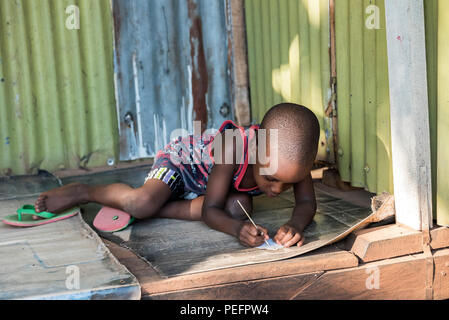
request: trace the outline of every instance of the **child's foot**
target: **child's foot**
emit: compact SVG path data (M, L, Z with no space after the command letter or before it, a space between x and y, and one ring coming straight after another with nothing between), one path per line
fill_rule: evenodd
M44 192L39 196L35 203L35 212L41 212L45 211L53 213L59 213L65 210L73 207L81 203L86 202L87 194L87 186L83 184L77 183L73 183L71 184Z

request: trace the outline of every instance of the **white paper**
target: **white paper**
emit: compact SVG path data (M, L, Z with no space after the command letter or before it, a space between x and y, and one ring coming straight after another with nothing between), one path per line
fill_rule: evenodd
M283 246L278 244L275 242L271 239L271 238L267 240L268 244L264 242L263 244L256 248L266 250L278 250L284 248Z

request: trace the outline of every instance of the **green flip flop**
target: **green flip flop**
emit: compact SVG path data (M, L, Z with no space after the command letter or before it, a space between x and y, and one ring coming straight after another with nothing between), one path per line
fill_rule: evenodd
M22 221L22 216L23 214L28 215L33 215L48 219L52 218L56 216L56 214L44 211L42 212L37 212L35 211L35 207L32 205L26 204L17 210L17 213L18 221Z
M7 216L3 219L3 223L14 226L21 227L29 227L41 225L50 223L58 221L69 218L79 213L79 208L74 208L70 209L58 214L53 213L45 211L41 212L36 212L34 206L29 204L25 204L17 210L17 214ZM37 216L43 219L34 219L33 216Z

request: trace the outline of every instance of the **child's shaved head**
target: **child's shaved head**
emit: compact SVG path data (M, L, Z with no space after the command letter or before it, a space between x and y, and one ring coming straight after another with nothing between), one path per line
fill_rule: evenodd
M280 157L297 163L302 167L311 167L315 158L317 153L320 130L318 119L312 111L303 106L291 103L282 103L271 108L265 115L259 128L267 130L268 137L270 129L278 129L278 153Z

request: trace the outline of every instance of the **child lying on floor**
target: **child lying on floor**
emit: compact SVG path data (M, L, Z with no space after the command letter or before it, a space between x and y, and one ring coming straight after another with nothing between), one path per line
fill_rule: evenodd
M191 220L203 220L209 227L236 237L243 245L253 247L261 245L269 238L267 229L262 226L255 226L249 222L237 200L244 206L247 212L252 212L252 196L264 193L269 197L274 197L293 186L296 203L290 220L280 227L273 239L277 243L286 247L296 245L300 246L304 241L303 230L313 219L316 209L316 201L310 171L317 153L318 142L320 130L317 118L308 108L299 105L284 103L273 107L266 113L260 126L254 125L247 129L237 126L231 121L225 121L216 135L179 137L157 153L153 167L141 187L135 188L119 183L101 186L91 186L75 183L42 193L34 204L36 212L48 211L58 213L77 205L92 202L124 211L138 219L157 217Z

